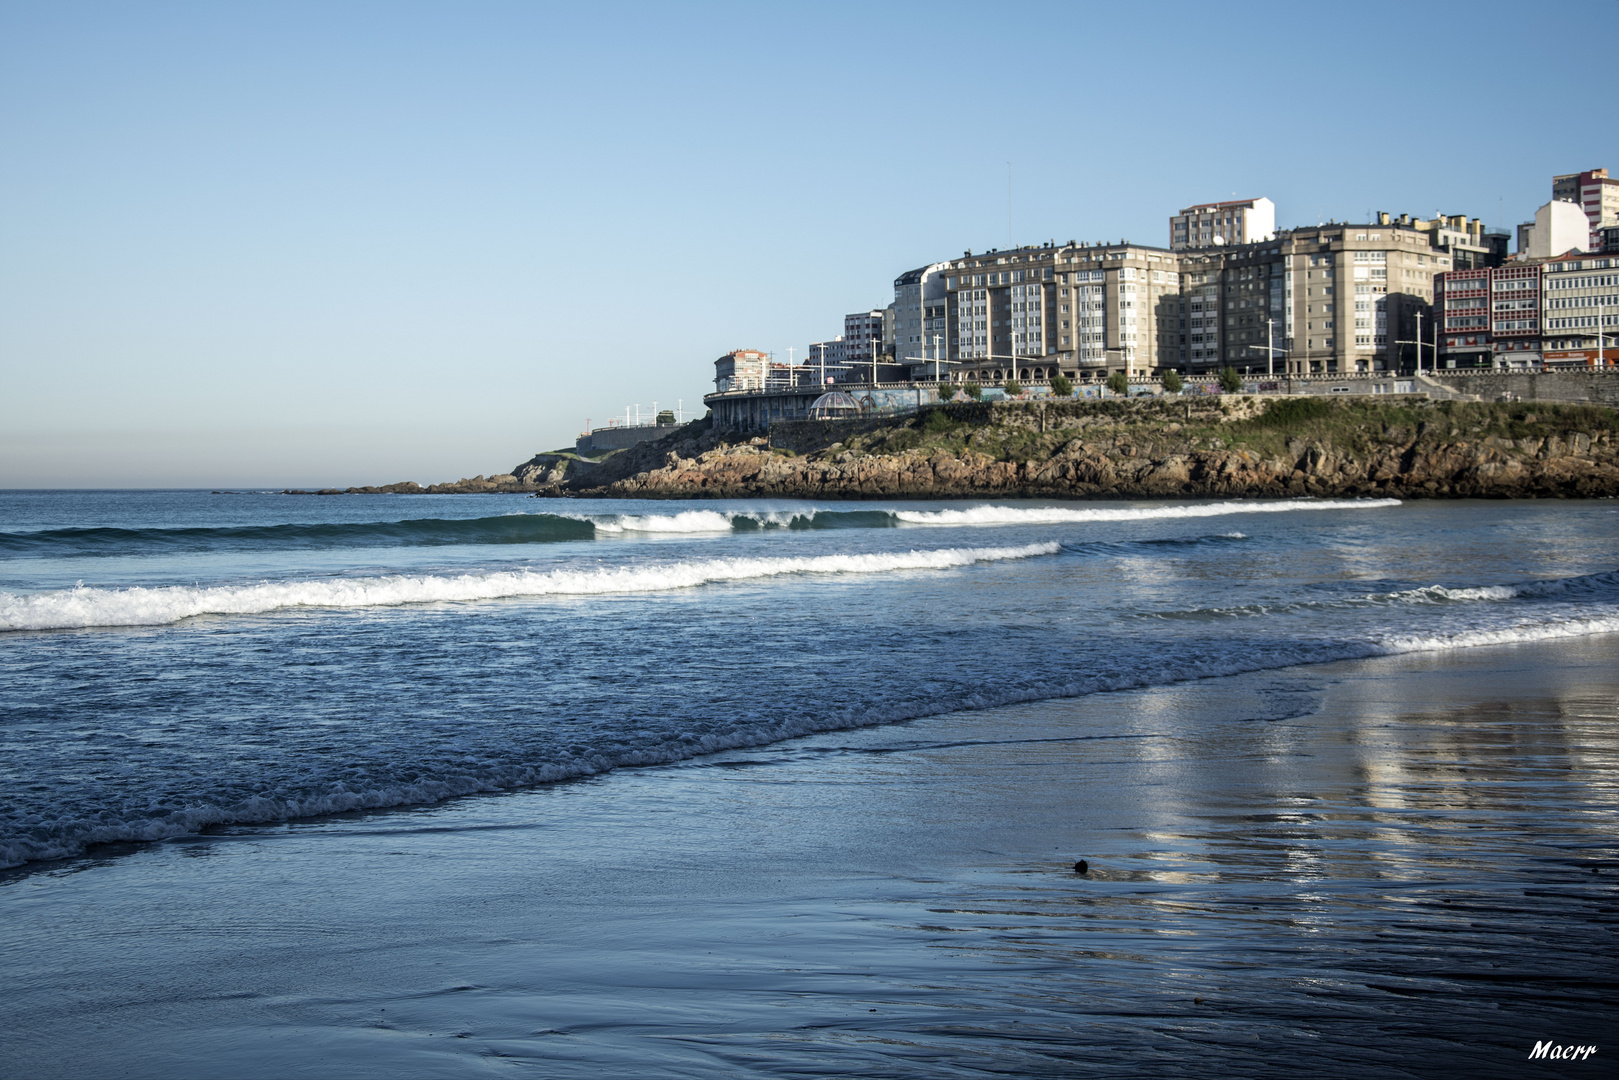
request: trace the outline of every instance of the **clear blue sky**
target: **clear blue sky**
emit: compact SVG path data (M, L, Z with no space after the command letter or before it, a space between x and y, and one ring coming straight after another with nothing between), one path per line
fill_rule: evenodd
M633 403L699 407L717 354L740 345L785 353L840 331L842 313L886 304L901 270L1007 241L1007 161L1012 162L1012 240L1166 240L1167 217L1183 204L1238 195L1272 197L1282 226L1378 211L1467 213L1510 227L1548 199L1552 173L1619 164L1616 74L1579 54L1619 32L1619 4L1606 0L1560 14L1519 4L689 5L492 3L51 3L0 4L0 486L224 486L434 481L505 470Z

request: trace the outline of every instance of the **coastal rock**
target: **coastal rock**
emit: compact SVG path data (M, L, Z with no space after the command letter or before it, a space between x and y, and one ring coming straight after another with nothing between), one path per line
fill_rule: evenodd
M1403 497L1559 497L1619 494L1619 464L1614 451L1615 412L1601 407L1538 405L1534 414L1512 404L1412 401L1386 402L1242 397L1222 399L943 406L946 423L924 426L926 417L777 423L768 438L711 431L704 421L620 453L561 484L563 492L585 495L673 498L765 496L871 498L1008 496L1078 498L1333 496L1387 494Z

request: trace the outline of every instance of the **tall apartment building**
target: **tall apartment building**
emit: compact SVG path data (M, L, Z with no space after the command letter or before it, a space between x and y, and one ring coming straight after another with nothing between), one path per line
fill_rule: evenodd
M1177 251L1217 246L1255 243L1272 238L1275 233L1275 205L1270 199L1262 198L1200 204L1185 208L1170 219L1170 248Z
M1105 245L1051 244L971 255L936 265L943 300L930 300L924 310L955 379L972 381L1049 378L1060 371L1086 379L1104 379L1111 370L1144 377L1158 367L1178 364L1180 351L1173 320L1178 317L1180 298L1178 256L1168 250L1122 243ZM915 353L911 365L914 377L931 378L933 353Z
M943 263L935 263L906 272L894 280L894 290L892 343L895 363L908 364L923 359L929 360L941 358L946 332L944 325L945 291L943 281Z
M846 314L844 318L844 331L842 337L845 362L850 365L872 364L874 357L881 357L883 351L885 312L881 309Z
M1553 201L1572 202L1579 206L1587 218L1590 237L1583 246L1586 250L1600 250L1599 230L1608 225L1619 224L1619 179L1610 178L1606 169L1593 169L1578 173L1553 176Z
M1041 379L1060 372L1085 380L1105 378L1112 371L1145 378L1167 368L1195 374L1230 366L1251 372L1338 373L1387 371L1413 366L1419 315L1425 320L1433 297L1433 276L1452 269L1452 254L1433 247L1434 229L1383 214L1373 224L1338 223L1283 231L1260 243L1174 250L1131 244L1053 244L962 256L901 277L904 301L918 312L913 325L938 341L956 380ZM932 342L901 342L899 361L909 363L913 378L930 378L934 370ZM1480 232L1457 224L1448 243ZM921 299L933 282L942 287L943 299ZM1422 337L1431 340L1431 321Z
M1427 231L1418 229L1412 218L1379 214L1375 223L1336 223L1279 231L1272 241L1235 248L1182 254L1181 271L1186 283L1186 370L1196 373L1227 365L1252 372L1276 370L1299 374L1391 371L1414 365L1418 315L1425 316L1432 301L1433 275L1451 269L1451 255L1433 248Z

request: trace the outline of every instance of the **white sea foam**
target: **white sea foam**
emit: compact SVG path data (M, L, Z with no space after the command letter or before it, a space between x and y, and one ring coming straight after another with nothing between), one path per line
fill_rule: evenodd
M1375 642L1375 646L1381 653L1392 654L1453 650L1493 645L1515 644L1619 632L1619 613L1566 619L1526 620L1510 626L1472 629L1443 634L1419 635L1390 635Z
M0 593L0 631L35 630L168 624L203 614L255 614L290 608L356 608L438 602L459 602L552 595L597 595L669 591L712 583L798 574L874 574L917 569L947 569L976 563L1054 554L1060 545L1050 542L1008 547L955 548L789 558L730 558L583 570L523 570L450 575L390 575L381 577L263 582L249 585L137 587L117 589L83 587L32 594Z
M699 511L685 511L670 515L579 515L578 519L590 522L598 532L607 533L640 532L651 533L694 534L713 532L729 532L732 528L733 515L714 511L703 510Z
M1271 502L1253 501L1230 501L1206 504L1119 508L1027 507L988 506L932 511L896 511L895 516L904 523L927 526L954 526L1052 524L1216 517L1235 514L1382 508L1401 505L1399 499L1308 500L1300 499Z

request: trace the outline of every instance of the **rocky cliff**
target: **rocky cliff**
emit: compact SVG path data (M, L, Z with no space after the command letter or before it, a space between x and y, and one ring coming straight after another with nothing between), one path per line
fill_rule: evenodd
M1093 498L1325 495L1392 495L1400 497L1590 497L1619 495L1619 457L1614 443L1619 414L1604 407L1536 403L1532 405L1399 400L1227 397L1216 398L948 405L892 420L777 423L768 439L708 430L703 422L685 426L663 440L624 450L587 472L544 487L545 493L622 497L939 497L1002 496Z

